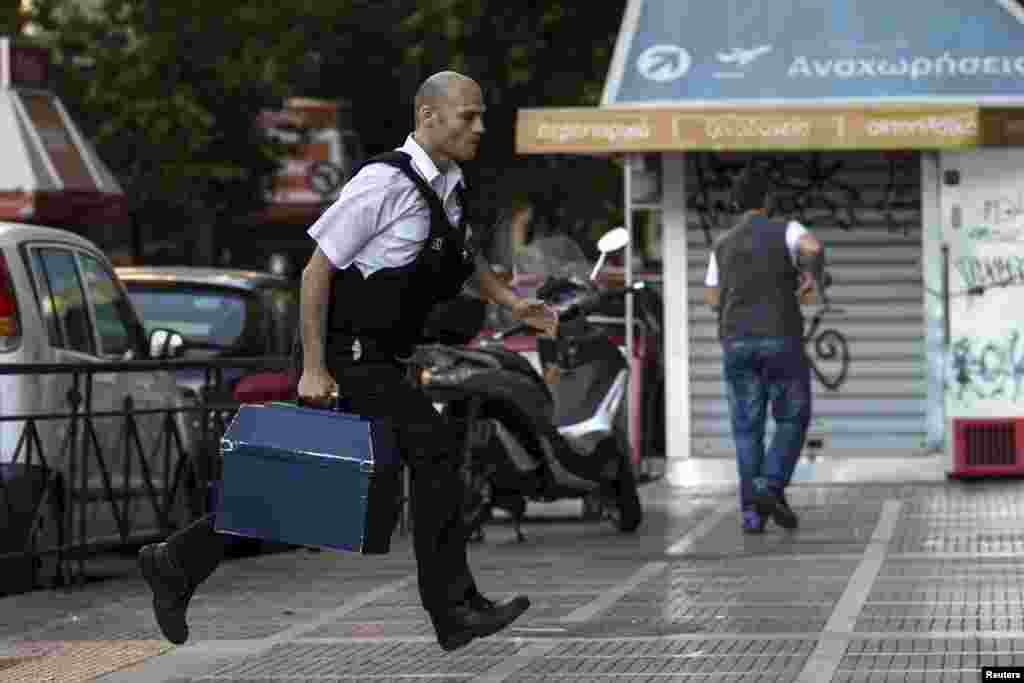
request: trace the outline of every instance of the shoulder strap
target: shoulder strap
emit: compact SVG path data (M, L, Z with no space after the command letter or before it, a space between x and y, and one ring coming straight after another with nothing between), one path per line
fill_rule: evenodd
M447 223L447 217L440 199L437 194L421 175L413 168L411 156L404 152L393 150L375 156L365 161L358 167L357 172L366 166L375 163L380 163L392 166L402 171L404 175L414 183L433 213L445 218Z

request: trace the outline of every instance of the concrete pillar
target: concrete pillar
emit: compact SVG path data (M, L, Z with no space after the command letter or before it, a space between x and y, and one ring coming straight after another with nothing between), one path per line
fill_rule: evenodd
M691 454L691 423L689 343L688 266L685 178L685 156L682 152L664 153L662 164L662 212L663 294L665 309L666 381L666 454L668 458L689 458Z

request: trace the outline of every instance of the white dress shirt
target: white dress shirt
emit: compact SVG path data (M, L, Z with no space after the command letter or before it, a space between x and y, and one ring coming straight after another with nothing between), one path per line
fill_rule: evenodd
M785 238L786 244L790 259L794 266L797 266L798 244L799 240L808 230L800 223L796 221L790 221L787 226ZM705 283L706 287L714 287L719 285L719 277L717 260L713 249L710 255L708 268L706 272Z
M365 278L380 269L401 267L414 261L429 235L431 214L430 207L414 183L396 167L379 163L366 166L342 188L338 198L309 229L308 233L335 267L342 270L354 263ZM410 134L399 150L411 155L413 167L437 193L452 224L457 226L463 212L455 193L457 186L464 181L461 168L453 161L443 174Z

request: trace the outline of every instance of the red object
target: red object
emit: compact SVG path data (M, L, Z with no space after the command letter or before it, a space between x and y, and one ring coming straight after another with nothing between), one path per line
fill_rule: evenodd
M233 395L234 400L240 403L260 403L272 401L293 401L297 396L297 379L292 371L268 371L247 375L241 378L236 385Z
M1024 475L1024 418L953 418L954 469L950 476Z
M51 63L50 52L47 48L39 46L11 45L9 49L10 69L10 85L15 87L44 89L48 88Z
M0 251L0 337L17 337L21 334L18 319L18 312L17 301L12 282L10 278L6 257Z

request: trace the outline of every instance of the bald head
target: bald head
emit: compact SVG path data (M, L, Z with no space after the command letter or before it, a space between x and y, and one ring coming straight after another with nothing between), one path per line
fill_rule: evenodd
M435 74L426 79L419 88L414 99L414 124L419 125L424 107L435 108L440 106L455 90L459 86L475 82L470 78L454 71L444 71Z
M414 101L415 139L441 169L451 160L466 161L475 157L484 130L483 117L485 109L481 88L473 79L453 71L444 71L427 78L418 90Z

